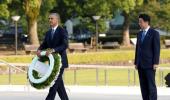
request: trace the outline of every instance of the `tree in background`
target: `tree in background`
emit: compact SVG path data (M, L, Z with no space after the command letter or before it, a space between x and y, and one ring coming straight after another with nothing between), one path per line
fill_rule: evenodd
M121 10L123 15L125 19L123 26L123 39L122 43L125 47L130 45L129 34L129 27L130 21L138 21L138 14L142 12L148 13L152 18L152 23L151 23L153 27L158 27L164 30L170 30L169 22L170 18L170 11L169 13L170 7L170 0L105 0L107 1L99 0L0 0L0 10L1 8L0 18L10 19L11 20L10 16L18 14L22 17L21 18L20 22L23 26L24 23L24 29L27 29L30 39L30 43L33 44L39 44L37 34L37 21L38 23L38 34L39 36L43 36L42 32L43 33L47 30L46 27L48 27L48 12L52 9L57 11L61 16L62 22L64 23L67 19L74 18L79 18L81 22L78 26L78 27L87 28L91 31L95 33L95 26L94 21L92 18L93 15L97 15L101 16L101 19L97 22L99 22L99 32L101 33L105 32L106 27L105 26L105 21L110 19L117 10ZM28 21L28 24L26 24L26 21ZM144 5L141 4L144 2ZM21 7L24 6L24 9Z
M25 12L24 14L23 4L23 0L11 0L11 1L8 5L8 11L10 12L10 16L19 15L20 16L24 16Z
M111 19L112 15L113 15L111 11L112 11L110 7L111 7L111 4L108 2L101 0L86 0L86 1L82 7L84 12L83 17L82 15L82 20L87 20L85 24L87 24L89 29L91 29L91 31L96 32L94 31L95 29L94 20L92 18L92 16L98 15L96 16L101 16L101 17L98 22L99 24L99 33L103 33L106 32L106 21Z
M27 33L28 33L30 42L32 44L39 44L39 38L43 37L44 34L47 30L49 24L48 23L48 13L56 4L56 0L24 0L11 0L13 1L9 4L8 5L10 13L10 16L15 15L19 15L21 16L21 20L24 32ZM38 38L37 36L38 34Z
M38 17L38 31L37 29L38 33L38 35L40 42L42 40L46 31L48 30L49 26L49 22L48 18L50 10L54 9L53 8L56 4L56 0L42 0L42 3L40 9L40 13Z
M77 15L81 16L82 14L82 8L80 6L78 1L81 1L79 0L57 0L56 2L56 6L52 9L55 11L59 13L61 17L61 22L63 22L63 23L67 21L67 19L69 19L73 17L77 17ZM82 3L84 0L81 0Z
M145 12L149 13L149 15L150 13L153 21L153 26L156 28L162 29L163 30L170 31L170 28L169 23L170 19L169 15L170 17L170 11L169 13L170 9L170 0L163 0L157 1L155 0L155 2L148 2L148 6L147 4L146 8L150 9L150 12L145 9Z
M10 13L10 17L11 16L19 15L21 17L19 21L19 24L18 25L22 27L23 31L23 34L26 34L28 29L27 24L27 22L25 12L23 8L23 0L12 0L8 5L8 9ZM7 20L12 21L12 19L10 18Z
M161 10L160 8L158 15L160 21L159 22L159 26L162 26L160 28L169 32L170 31L170 27L169 23L170 21L170 0L163 0L161 1L160 2L160 6ZM161 22L163 23L160 23Z
M112 2L114 6L118 9L122 11L122 15L124 16L123 31L123 38L122 45L124 46L128 46L126 47L130 46L130 38L129 33L130 19L131 12L132 14L133 12L134 11L136 7L141 6L143 4L143 0L113 0ZM115 9L114 11L116 11Z
M8 19L8 18L10 14L10 13L8 9L8 4L12 1L10 0L0 0L0 10L1 8L0 18L7 19Z
M39 40L37 36L37 31L38 29L38 34L40 37L44 37L42 35L44 34L41 34L46 32L44 31L48 31L47 30L49 24L48 23L48 13L56 4L56 0L12 0L12 1L8 3L8 5L6 4L9 9L4 9L8 12L10 12L8 16L18 15L21 16L20 24L23 26L24 33L28 33L29 39L31 44L39 44ZM0 2L4 4L5 6L5 2ZM11 18L9 18L7 19L11 20ZM47 27L47 28L43 28L46 27ZM4 12L3 14L5 14ZM38 26L37 24L38 22Z
M86 28L90 30L90 31L95 33L95 26L94 21L92 17L92 16L96 15L101 16L100 20L98 21L99 25L99 31L100 33L104 33L106 30L106 25L105 21L110 19L112 16L111 4L109 2L102 0L57 0L57 4L55 8L54 6L54 10L56 10L61 16L62 22L64 22L68 19L73 18L78 18L80 20L80 24L74 27L82 28Z
M135 12L133 14L131 19L133 20L137 20L136 18L138 17L139 13L144 13L142 12L149 14L151 17L151 26L155 28L161 29L166 31L170 31L169 20L170 22L170 11L169 13L170 7L170 0L145 0L144 5L140 6L142 7L137 7L137 11L136 9Z
M28 32L30 39L30 43L34 45L39 45L39 42L37 32L37 19L39 14L42 1L43 0L25 0L23 1L23 5L25 12L25 13L27 17L28 28Z

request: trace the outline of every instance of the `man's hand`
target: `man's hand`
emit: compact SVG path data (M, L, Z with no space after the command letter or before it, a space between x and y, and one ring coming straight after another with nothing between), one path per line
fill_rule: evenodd
M153 68L155 71L158 67L159 66L155 64L154 66L153 64Z
M138 70L137 64L136 66L135 64L135 69Z
M46 54L47 57L50 53L51 54L55 52L55 50L53 49L47 49Z
M37 53L36 53L39 58L41 56L40 52L41 54L41 50L37 50Z

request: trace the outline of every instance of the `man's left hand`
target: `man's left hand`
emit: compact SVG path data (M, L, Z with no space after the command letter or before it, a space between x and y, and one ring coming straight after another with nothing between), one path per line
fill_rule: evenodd
M159 66L155 64L154 66L153 64L153 68L155 71L158 67Z
M55 50L53 49L47 49L46 54L47 57L50 53L51 54L55 52Z

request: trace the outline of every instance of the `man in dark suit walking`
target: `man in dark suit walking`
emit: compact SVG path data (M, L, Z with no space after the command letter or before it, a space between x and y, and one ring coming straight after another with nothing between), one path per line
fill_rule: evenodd
M141 30L137 35L137 41L135 57L135 66L138 71L140 83L140 86L143 100L157 100L157 90L155 82L155 76L156 68L158 67L160 54L160 37L158 32L150 27L150 16L146 14L140 14L139 17L139 24L141 28Z
M62 67L61 66L60 71L58 77L55 82L53 86L51 87L50 88L49 92L46 98L46 100L54 100L55 98L56 92L58 92L58 94L61 99L62 100L68 100L68 97L65 89L63 80L62 76L64 72L64 68L67 68L68 66L68 61L67 57L66 50L68 46L68 35L65 29L64 29L60 26L59 25L60 21L60 17L58 13L50 13L49 17L49 21L51 28L46 33L45 38L43 42L40 46L37 52L37 55L40 56L41 49L42 50L49 48L49 50L47 50L46 55L47 56L52 53L59 53L61 55Z

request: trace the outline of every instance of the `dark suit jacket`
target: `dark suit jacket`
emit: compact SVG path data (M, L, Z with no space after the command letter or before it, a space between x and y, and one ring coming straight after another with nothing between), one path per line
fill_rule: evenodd
M68 35L67 31L60 26L59 25L55 31L54 36L53 34L53 39L51 39L51 31L52 31L51 29L46 32L45 38L42 44L40 45L39 50L43 50L49 48L51 48L55 50L55 52L60 54L62 59L61 58L62 62L62 66L63 68L67 68L68 66L68 61L67 57L66 50L68 46Z
M147 33L143 41L144 42L141 42L142 32L141 30L137 35L137 43L136 47L135 60L134 64L143 69L149 69L153 68L154 63L155 64L159 64L160 50L160 38L159 33L155 30L151 28L150 28Z

